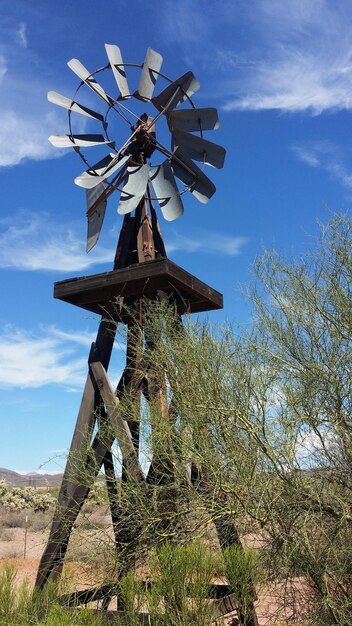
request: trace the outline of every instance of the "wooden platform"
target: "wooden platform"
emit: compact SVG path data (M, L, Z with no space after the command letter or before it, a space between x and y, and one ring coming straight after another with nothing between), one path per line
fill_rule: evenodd
M172 298L176 302L178 314L208 311L223 308L223 295L212 288L165 257L143 263L139 263L122 269L88 276L69 279L54 283L54 297L101 315L106 311L107 304L117 298L125 298L129 300L143 296L150 297L160 291Z

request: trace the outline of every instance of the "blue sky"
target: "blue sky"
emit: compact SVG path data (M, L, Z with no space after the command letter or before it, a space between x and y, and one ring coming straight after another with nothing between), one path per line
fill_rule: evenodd
M22 471L35 470L45 462L44 470L60 471L64 464L62 455L69 446L86 375L88 350L97 330L98 320L84 311L53 299L53 282L71 277L110 270L122 217L116 215L117 196L110 197L102 236L91 254L85 254L86 221L84 191L72 182L84 168L74 151L53 149L46 137L67 132L67 112L47 102L46 91L53 90L72 98L79 81L65 63L75 56L92 71L107 64L104 43L118 44L125 62L142 64L148 45L163 54L163 72L174 79L191 68L202 85L194 100L197 106L217 107L221 126L206 137L227 148L224 170L206 170L218 189L208 205L202 205L187 193L184 218L172 223L159 219L170 258L224 294L225 309L210 316L214 322L230 319L246 325L251 317L240 288L251 280L251 264L264 247L298 255L313 246L318 220L325 222L331 211L348 210L352 193L352 156L350 136L352 99L352 3L348 0L256 0L172 1L79 0L57 3L45 1L2 0L0 34L0 173L1 195L0 234L0 275L2 295L0 309L0 399L1 422L0 466ZM123 346L116 345L109 373L114 382L123 363ZM92 93L85 103L97 110L99 100ZM79 133L90 129L83 120L76 120Z

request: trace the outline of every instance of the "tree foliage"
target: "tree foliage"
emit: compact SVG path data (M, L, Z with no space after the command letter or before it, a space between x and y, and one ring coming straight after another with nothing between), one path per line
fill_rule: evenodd
M352 619L351 591L352 495L351 463L352 453L351 431L352 367L351 339L352 323L352 263L351 259L352 221L346 216L337 215L322 229L315 250L298 259L289 261L273 252L266 253L255 263L256 283L249 293L253 304L253 322L249 331L239 333L229 326L214 328L205 322L187 320L182 329L165 310L151 308L146 323L149 361L168 381L175 420L166 424L157 413L147 417L153 424L149 453L155 448L161 457L169 458L182 495L179 499L179 512L191 522L192 532L205 533L210 521L221 524L231 516L242 534L254 529L266 539L268 576L279 578L303 576L309 580L317 601L313 623L348 625ZM186 464L196 470L196 477L191 484L184 480Z

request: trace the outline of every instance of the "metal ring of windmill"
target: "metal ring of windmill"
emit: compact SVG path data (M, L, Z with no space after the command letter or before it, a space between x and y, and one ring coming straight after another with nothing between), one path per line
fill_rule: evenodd
M176 220L184 211L181 196L187 188L201 203L206 203L215 192L215 186L194 161L220 168L224 167L225 149L203 138L204 131L215 130L219 125L217 111L213 108L196 108L190 97L199 90L200 85L193 73L189 71L174 81L161 73L162 55L149 48L142 66L130 63L124 64L120 50L116 45L105 44L109 64L91 73L76 58L69 61L68 66L81 80L73 100L52 91L48 95L49 101L67 109L69 113L69 134L49 137L49 141L55 146L61 148L74 148L88 166L87 170L75 178L75 183L87 190L87 208L100 207L100 219L90 224L87 252L93 247L98 239L105 212L102 208L107 197L116 189L121 190L118 212L122 214L132 212L145 194L149 180L154 190L151 199L158 200L161 211L166 220ZM113 111L120 116L131 126L131 134L120 147L108 134L108 114ZM73 134L72 113L77 113L101 123L102 134ZM108 109L105 116L75 100L84 84L105 102ZM153 105L157 112L153 118L145 114L136 116L124 103L132 98ZM81 148L103 146L115 150L93 165L82 155ZM112 70L119 95L110 96L94 77L106 70ZM155 126L160 117L165 117L171 134L171 147L165 147L156 137ZM132 94L128 85L125 68L142 68L137 90ZM155 151L167 158L159 165L154 166L146 161ZM153 95L159 76L169 83L157 96ZM137 119L132 126L128 115L132 115ZM180 191L177 186L176 177L184 187ZM185 103L192 108L178 108Z

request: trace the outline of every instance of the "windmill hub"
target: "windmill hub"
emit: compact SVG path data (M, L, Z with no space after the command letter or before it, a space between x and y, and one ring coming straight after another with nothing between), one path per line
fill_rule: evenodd
M133 159L138 163L145 163L147 159L151 157L156 148L156 141L155 126L153 123L153 118L149 117L145 112L140 118L135 125L131 126L132 133L135 133L126 151L127 154L131 155Z

